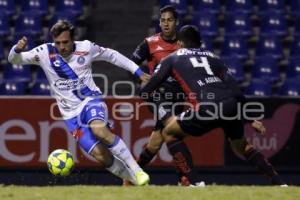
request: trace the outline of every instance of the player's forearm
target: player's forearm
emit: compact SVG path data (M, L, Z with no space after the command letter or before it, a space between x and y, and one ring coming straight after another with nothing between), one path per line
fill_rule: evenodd
M15 50L15 47L17 46L13 46L10 51L8 57L8 61L12 64L22 64L22 57L21 53L17 53Z

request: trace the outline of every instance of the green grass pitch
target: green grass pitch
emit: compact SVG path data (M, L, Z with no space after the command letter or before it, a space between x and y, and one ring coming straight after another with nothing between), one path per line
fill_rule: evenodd
M271 187L263 186L208 186L204 188L179 187L177 186L157 186L135 187L105 186L86 186L80 185L78 186L58 186L40 187L18 186L0 186L0 199L3 200L128 200L134 200L132 199L141 200L218 200L264 200L268 199L273 200L295 200L300 199L300 187L291 187L283 188L275 186Z

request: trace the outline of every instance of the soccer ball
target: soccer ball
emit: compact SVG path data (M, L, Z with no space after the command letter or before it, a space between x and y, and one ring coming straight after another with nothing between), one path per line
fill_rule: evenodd
M48 157L47 163L48 167L48 168L53 175L62 176L68 176L72 171L74 167L74 160L72 155L69 151L62 149L56 149L58 150L54 150Z

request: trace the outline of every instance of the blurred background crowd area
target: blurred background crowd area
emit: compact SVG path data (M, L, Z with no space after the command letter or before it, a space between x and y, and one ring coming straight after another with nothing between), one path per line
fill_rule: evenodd
M229 67L231 72L237 80L246 95L263 96L282 96L299 97L300 89L300 0L120 0L112 0L108 1L102 0L0 0L0 95L50 95L50 88L42 69L36 66L24 66L12 65L7 62L7 56L11 47L24 35L29 39L28 50L45 42L50 42L49 29L58 19L66 19L76 25L75 40L88 39L95 42L101 46L112 48L130 57L135 48L146 37L160 31L159 26L159 10L163 5L172 4L179 12L179 23L178 28L186 24L195 24L199 29L202 36L203 47L214 52L222 58ZM109 95L115 81L132 80L128 73L107 63L96 62L92 72L104 74L109 77L108 91ZM126 94L130 88L125 84L117 84L117 94ZM103 80L96 80L97 85L103 89Z

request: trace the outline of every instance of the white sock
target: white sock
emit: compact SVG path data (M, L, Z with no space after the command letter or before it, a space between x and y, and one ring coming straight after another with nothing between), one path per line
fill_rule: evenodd
M136 183L135 176L134 172L121 160L114 156L113 157L113 163L110 167L106 168L109 171L113 174L122 179L126 179L135 184Z
M120 137L116 136L115 135L115 140L113 143L113 144L107 146L108 148L112 153L115 156L121 160L130 167L131 170L135 173L142 170L133 157L131 153L124 142Z

